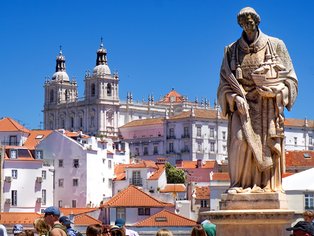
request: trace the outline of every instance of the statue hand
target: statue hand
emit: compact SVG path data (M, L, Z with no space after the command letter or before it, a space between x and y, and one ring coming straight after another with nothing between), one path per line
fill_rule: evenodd
M271 88L264 86L259 86L261 87L256 87L257 90L259 94L263 97L272 98L276 96L276 94Z
M240 96L236 96L235 99L236 104L239 112L243 115L247 114L247 110L249 109L247 102Z

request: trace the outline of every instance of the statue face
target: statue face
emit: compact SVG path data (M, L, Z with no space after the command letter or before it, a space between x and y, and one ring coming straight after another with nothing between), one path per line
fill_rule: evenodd
M255 32L257 28L256 21L255 23L254 19L251 14L246 14L248 15L244 15L241 17L240 24L241 26L245 32L245 33L249 34Z

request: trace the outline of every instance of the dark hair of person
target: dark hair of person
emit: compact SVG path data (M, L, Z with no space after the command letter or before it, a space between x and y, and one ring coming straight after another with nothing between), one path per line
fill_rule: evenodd
M207 236L206 232L203 227L199 224L195 226L194 226L191 232L191 236Z
M86 230L86 235L89 236L97 236L102 234L102 225L98 224L91 224L93 225L89 225Z

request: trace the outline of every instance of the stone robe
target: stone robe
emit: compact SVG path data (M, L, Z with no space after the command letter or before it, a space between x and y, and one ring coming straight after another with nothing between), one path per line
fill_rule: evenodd
M220 73L220 83L218 89L218 101L221 107L223 116L227 116L229 120L228 137L228 151L229 171L231 183L230 188L252 188L256 185L265 191L281 191L281 178L282 174L285 170L285 162L283 124L283 108L285 107L290 110L297 96L297 78L290 57L283 41L266 35L259 30L258 38L250 45L247 44L242 35L240 39L225 48L224 57ZM252 78L252 74L256 69L260 68L265 61L265 54L270 53L275 62L284 67L287 72L285 77L282 82L280 90L275 97L266 97L258 92L257 87ZM247 115L243 115L238 112L235 101L235 96L240 96L245 99L249 107Z

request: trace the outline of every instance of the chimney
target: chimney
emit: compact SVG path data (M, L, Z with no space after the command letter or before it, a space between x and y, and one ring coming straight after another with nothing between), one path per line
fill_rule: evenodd
M195 167L200 168L202 167L202 161L203 160L199 159L197 161L197 166Z
M177 159L176 162L176 167L182 167L182 161L183 163L182 159Z

